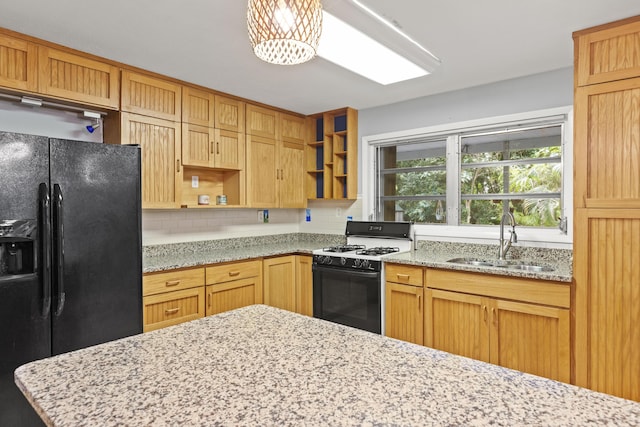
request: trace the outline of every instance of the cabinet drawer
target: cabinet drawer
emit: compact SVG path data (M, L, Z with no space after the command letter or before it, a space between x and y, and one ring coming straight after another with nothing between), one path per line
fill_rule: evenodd
M239 262L210 266L206 268L206 281L207 285L258 276L261 275L261 263L258 259L253 261Z
M204 285L200 287L170 292L149 296L143 298L143 330L146 332L157 329L204 317L204 305L205 292Z
M204 268L191 269L147 274L143 276L143 295L146 296L172 291L176 291L205 285L205 272Z
M405 265L393 264L386 264L385 270L386 274L385 279L386 281L417 286L423 286L423 270L421 267L417 267Z

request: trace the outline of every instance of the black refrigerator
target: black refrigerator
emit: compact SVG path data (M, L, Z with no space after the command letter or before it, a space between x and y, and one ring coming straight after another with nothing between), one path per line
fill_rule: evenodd
M13 370L24 363L120 338L142 332L141 205L140 198L140 147L51 139L46 137L0 132L0 426L25 426L40 425L39 419L13 381Z

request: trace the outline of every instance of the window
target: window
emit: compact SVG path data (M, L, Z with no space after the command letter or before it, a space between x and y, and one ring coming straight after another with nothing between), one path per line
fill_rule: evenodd
M419 225L448 228L454 226L467 232L474 227L498 225L504 213L512 212L519 226L554 231L557 235L559 226L567 223L563 219L571 210L570 162L565 161L563 153L570 153L566 146L570 143L570 111L567 107L564 114L547 115L543 112L510 117L453 125L448 129L440 127L363 138L370 144L374 167L372 205L372 219L390 221L412 221Z

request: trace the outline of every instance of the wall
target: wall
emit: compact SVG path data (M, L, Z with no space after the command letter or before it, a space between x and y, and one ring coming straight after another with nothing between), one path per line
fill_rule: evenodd
M573 104L573 67L557 70L460 90L420 98L399 103L372 108L359 111L359 138L384 133L484 118L565 106ZM362 192L362 167L359 168L359 192ZM361 153L364 147L360 147Z
M78 140L92 142L102 142L102 128L100 127L91 134L84 128L95 120L82 117L82 112L68 111L46 107L34 107L22 105L19 101L11 101L0 98L0 131L30 134L55 138Z
M328 201L324 202L310 201L309 205L311 221L306 221L306 211L294 209L269 209L269 223L258 222L258 209L218 209L144 210L142 215L143 233L143 245L171 243L239 237L246 237L299 232L344 235L347 216L352 216L354 220L360 219L361 202Z

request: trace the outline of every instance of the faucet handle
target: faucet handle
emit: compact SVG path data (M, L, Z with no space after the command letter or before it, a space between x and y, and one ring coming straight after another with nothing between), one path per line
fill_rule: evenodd
M512 230L510 230L511 235L511 239L512 243L517 243L518 241L517 234L515 230L515 225Z

